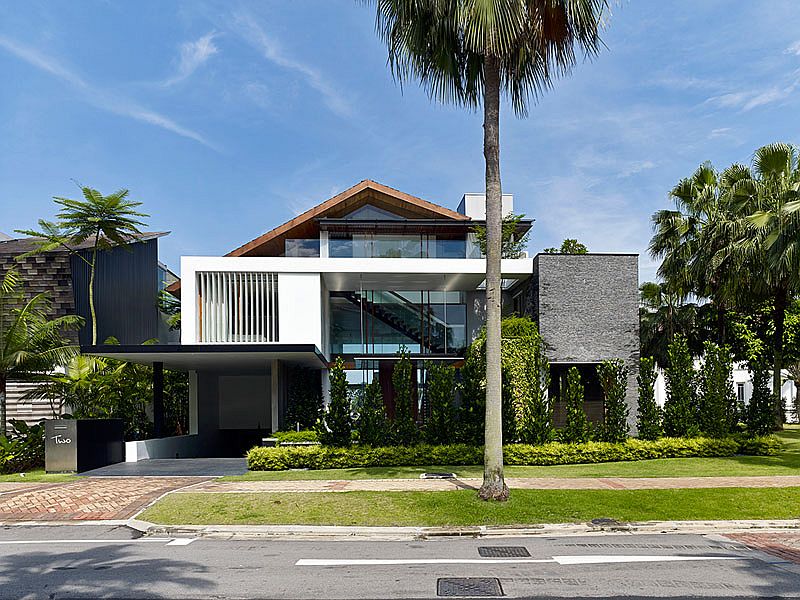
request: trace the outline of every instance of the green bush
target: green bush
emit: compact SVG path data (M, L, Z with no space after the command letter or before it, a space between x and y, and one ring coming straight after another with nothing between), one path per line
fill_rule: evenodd
M566 416L565 426L559 433L561 441L569 443L579 443L588 441L591 432L591 428L584 410L584 389L579 370L575 367L571 367L568 372L565 404Z
M330 402L328 409L320 423L318 434L320 441L324 444L332 446L347 446L351 445L352 429L352 421L350 401L347 379L344 370L344 363L342 357L338 357L329 371L330 387Z
M721 439L699 438L666 438L650 441L631 438L621 443L591 442L568 444L554 442L539 446L512 444L504 447L504 464L522 466L575 464L671 458L722 457L738 454L774 454L781 448L780 442L772 436L751 439L730 437ZM248 469L269 471L304 468L317 469L445 465L457 466L481 464L483 460L483 447L458 444L436 446L421 444L408 447L365 447L337 448L321 446L301 447L254 447L247 455Z
M629 410L625 400L628 377L628 371L621 359L603 361L597 368L598 375L604 396L604 420L599 432L600 440L608 442L622 442L627 438L629 427L627 422Z
M736 424L736 399L733 393L732 378L732 358L730 348L706 340L704 344L704 357L699 374L699 409L700 427L704 434L713 437L720 437L729 434Z
M747 427L749 432L754 435L766 435L774 429L774 398L769 388L770 372L766 361L759 358L751 360L748 366L752 379L753 387L752 394L747 409Z
M287 422L293 426L297 424L302 428L309 428L314 426L322 414L323 404L320 377L320 371L300 366L287 367L287 379L289 383L287 409Z
M361 444L373 446L385 445L389 427L379 380L376 378L365 386L362 395L362 400L356 424L359 440Z
M414 417L413 408L414 396L412 372L413 368L410 358L410 352L403 346L398 353L398 360L395 364L392 375L392 384L395 394L395 414L392 423L392 436L395 444L408 445L416 443L419 439L419 433Z
M662 412L655 400L655 393L654 388L657 376L655 369L655 362L652 357L648 358L642 357L640 361L639 373L637 377L638 389L637 434L640 439L649 440L655 440L663 436L662 423Z
M272 437L276 438L279 444L288 443L313 442L319 442L319 435L317 431L313 430L308 430L294 431L291 430L287 431L280 431L272 434Z
M699 425L696 412L695 391L695 375L693 361L688 346L686 337L677 334L668 347L668 365L665 371L667 397L665 401L663 426L665 434L669 436L682 437L695 435L699 434Z
M29 426L24 421L14 420L9 420L12 431L8 436L0 435L0 474L23 472L42 466L44 462L44 424Z
M430 415L425 424L424 435L425 441L431 444L443 444L451 441L455 428L456 411L454 402L455 386L455 369L448 365L431 361L426 365L428 375L427 388L428 404L430 408Z
M733 437L737 442L739 446L738 454L746 455L765 456L772 456L776 455L783 449L784 445L779 438L773 435L769 435L750 437L742 435L737 435Z

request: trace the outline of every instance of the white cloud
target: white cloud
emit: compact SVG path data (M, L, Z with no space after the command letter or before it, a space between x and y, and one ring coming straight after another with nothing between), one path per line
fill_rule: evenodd
M243 13L237 13L233 20L233 27L245 40L259 51L265 59L280 67L300 75L311 88L319 92L324 102L332 112L343 117L348 117L352 115L352 108L344 96L315 68L291 57L285 53L278 41L269 35L251 15Z
M218 53L220 49L214 44L214 39L218 35L214 32L210 32L196 40L183 43L180 48L180 57L176 74L162 83L166 86L173 85L188 78L212 56Z
M785 86L774 86L765 90L751 90L734 92L712 97L707 99L706 103L712 104L722 108L730 108L739 109L744 112L751 110L758 107L782 101L791 96L800 84L800 80L796 80Z
M792 54L800 56L800 40L798 40L788 46L784 52L786 54Z
M718 128L714 129L710 132L709 137L711 139L722 137L730 134L732 129L728 127L724 127L722 128Z
M168 117L140 105L132 100L105 89L92 85L73 71L61 64L55 59L41 53L34 49L18 43L6 37L0 36L0 46L27 63L60 79L79 91L86 102L108 112L150 124L213 148L215 147L199 133L180 125Z

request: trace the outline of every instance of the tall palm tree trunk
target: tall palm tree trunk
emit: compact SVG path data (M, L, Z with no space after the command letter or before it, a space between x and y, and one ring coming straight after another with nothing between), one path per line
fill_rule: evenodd
M494 56L486 56L484 67L485 84L484 105L484 151L485 163L487 248L486 257L486 402L484 468L484 480L479 492L479 497L485 500L507 500L510 492L505 484L503 470L501 348L501 274L502 198L499 153L500 80L499 61Z
M0 436L6 435L7 419L6 399L7 385L7 379L5 375L0 375Z
M783 341L785 326L785 314L788 302L788 293L785 286L781 286L775 297L773 320L774 320L773 354L774 358L773 369L773 379L772 386L775 405L774 410L775 428L781 430L785 416L782 412L782 397L781 393L782 383L783 355Z

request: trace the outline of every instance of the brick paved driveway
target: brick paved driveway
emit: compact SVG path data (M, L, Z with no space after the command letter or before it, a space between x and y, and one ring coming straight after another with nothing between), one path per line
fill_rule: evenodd
M724 536L733 540L744 544L754 549L795 563L800 564L800 533L790 532L752 532L754 533L731 534Z
M48 521L128 519L151 502L167 492L205 481L207 478L181 477L159 477L109 478L88 478L73 482L53 484L39 484L0 495L0 522L19 521Z

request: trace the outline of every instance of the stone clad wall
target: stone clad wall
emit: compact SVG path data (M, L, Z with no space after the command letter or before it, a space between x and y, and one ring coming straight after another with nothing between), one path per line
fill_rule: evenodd
M30 256L19 262L13 254L0 254L0 278L10 269L15 267L21 275L25 297L28 299L39 293L48 292L51 303L51 316L56 317L75 313L75 304L73 291L70 258L67 253L56 252ZM77 342L77 331L67 332L69 338Z
M539 254L534 261L534 280L537 284L537 297L534 313L538 318L540 331L548 348L547 353L551 362L566 363L596 363L608 359L623 359L629 371L628 388L626 398L630 408L629 421L633 429L636 418L637 392L636 378L639 364L638 267L638 255L626 254L589 254L585 255Z

